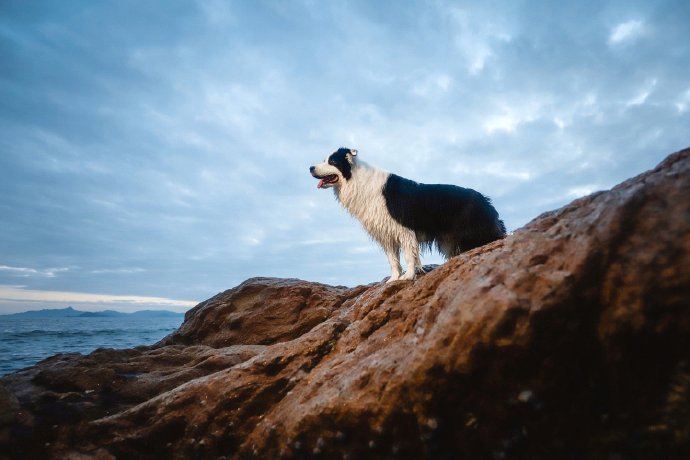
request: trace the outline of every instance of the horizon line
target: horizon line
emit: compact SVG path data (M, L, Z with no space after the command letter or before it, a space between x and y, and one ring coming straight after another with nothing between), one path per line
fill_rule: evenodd
M183 312L198 304L198 301L184 300L147 296L99 294L65 291L47 291L32 289L27 289L23 286L11 285L0 285L0 314L9 314L53 308L57 309L69 307L81 308L88 312L96 312L109 309L126 313L143 310L156 310L169 309L175 312ZM51 307L46 307L46 303L55 305Z

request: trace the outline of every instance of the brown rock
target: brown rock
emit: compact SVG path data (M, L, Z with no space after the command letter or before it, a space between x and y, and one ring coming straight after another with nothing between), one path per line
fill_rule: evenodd
M14 409L1 411L0 432L11 432L11 445L0 439L0 450L13 457L102 458L688 458L690 450L690 149L670 156L659 167L603 193L591 195L539 217L509 237L453 259L415 282L377 283L350 289L294 280L253 279L190 310L181 329L153 347L117 351L100 349L88 356L62 355L0 380L8 393L0 393L0 402L17 399Z
M344 287L335 287L314 283L307 283L292 279L253 278L202 303L187 312L183 325L175 332L163 340L157 345L180 344L202 344L214 347L220 347L238 344L252 344L267 345L296 338L330 317L332 312L340 307L345 298L354 294Z

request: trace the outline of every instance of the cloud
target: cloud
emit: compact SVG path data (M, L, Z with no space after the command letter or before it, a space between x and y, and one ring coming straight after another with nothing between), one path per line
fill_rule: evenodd
M412 91L414 95L424 98L427 98L433 95L437 95L440 96L448 92L453 81L451 77L445 74L440 74L438 75L430 76L414 84Z
M486 17L485 12L470 11L453 6L446 9L456 30L455 35L455 43L459 51L465 59L467 71L473 76L483 71L488 60L495 56L495 48L501 44L510 42L512 38L506 27L496 22L504 20L499 16Z
M690 104L690 88L680 95L674 104L679 114L683 114L687 111Z
M501 131L511 133L515 132L519 125L530 122L535 120L537 116L532 109L516 108L510 108L506 107L498 114L490 115L483 124L483 128L486 134L490 135Z
M657 84L657 80L658 79L654 78L642 89L637 92L637 94L626 102L626 106L630 107L633 106L638 106L644 104L652 93Z
M105 274L135 274L144 273L147 271L142 268L114 268L110 269L101 269L91 270L92 274L100 275Z
M504 162L493 161L488 163L474 162L470 164L465 162L455 165L452 170L457 173L465 175L469 175L478 176L482 178L493 177L506 180L517 181L528 181L532 176L529 170L525 168L521 169L519 165L508 165Z
M612 28L608 40L609 45L619 45L633 42L643 36L647 30L644 21L638 20L630 20L619 24Z
M40 269L20 267L15 267L4 265L0 265L0 272L5 272L11 276L24 277L36 277L34 276L42 277L51 278L55 277L59 273L68 271L70 268L54 268Z
M199 0L198 4L203 13L205 18L211 26L225 26L236 23L236 18L232 10L232 6L228 2L221 0Z
M570 188L566 191L565 198L569 199L573 199L589 195L599 190L603 190L601 189L605 188L595 184L585 184L587 185L582 185Z

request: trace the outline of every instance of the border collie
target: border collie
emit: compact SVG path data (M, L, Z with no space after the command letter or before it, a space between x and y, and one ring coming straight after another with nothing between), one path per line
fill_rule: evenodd
M310 167L311 175L319 180L317 188L333 188L336 198L349 213L360 221L364 228L382 247L386 254L391 267L391 275L388 282L400 279L411 280L415 278L416 270L422 271L420 248L430 249L435 245L437 249L446 259L504 237L507 232L489 198L474 190L451 185L433 184L421 184L373 167L359 160L355 149L341 148L327 157L323 163ZM401 277L400 249L402 249L406 263L406 272Z

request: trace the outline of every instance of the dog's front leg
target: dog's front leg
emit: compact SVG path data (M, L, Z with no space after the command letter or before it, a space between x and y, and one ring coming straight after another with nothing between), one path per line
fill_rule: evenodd
M399 279L401 274L400 257L400 247L386 247L384 249L388 258L389 263L391 268L391 275L387 282L395 281Z
M406 269L405 274L400 277L401 280L414 280L416 275L416 268L419 263L419 245L416 238L412 237L406 239L403 243L403 250L406 263Z

